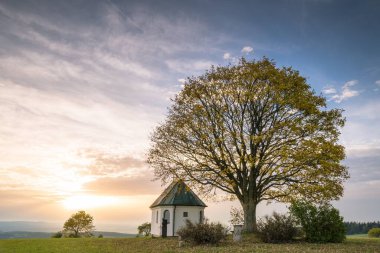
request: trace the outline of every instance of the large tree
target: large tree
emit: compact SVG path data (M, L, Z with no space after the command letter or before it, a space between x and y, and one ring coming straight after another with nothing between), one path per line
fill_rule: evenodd
M93 235L92 232L93 232L95 228L93 224L93 217L89 214L84 211L78 211L78 212L72 215L64 224L63 229L64 233L71 237L79 237L83 236L85 237L89 237Z
M256 207L262 201L291 201L300 197L316 201L338 199L343 193L343 183L348 177L347 168L341 165L340 161L345 158L344 147L338 144L339 130L344 124L345 120L342 116L342 111L337 109L327 110L325 98L315 93L299 73L291 68L277 68L274 62L264 58L259 61L248 61L242 58L238 64L224 67L213 67L201 76L188 78L182 90L175 98L169 110L166 121L156 128L151 138L152 146L148 154L148 163L154 168L155 176L166 182L175 178L185 180L192 187L205 194L211 194L213 189L218 189L239 200L244 212L245 229L250 232L256 231Z

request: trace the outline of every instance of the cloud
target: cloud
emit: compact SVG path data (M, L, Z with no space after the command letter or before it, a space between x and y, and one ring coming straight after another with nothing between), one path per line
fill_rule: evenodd
M349 181L352 182L370 182L374 180L380 181L380 148L369 148L367 149L353 149L347 150L347 158L344 162L345 165L348 165L349 171L351 177Z
M0 192L5 191L10 191L15 192L22 191L39 192L38 198L43 198L43 196L54 198L58 196L72 193L79 190L82 183L86 181L87 177L80 177L79 173L76 169L66 170L61 167L54 166L52 162L50 168L43 167L0 167Z
M377 147L369 145L355 145L357 146L350 147L346 149L346 153L348 157L354 159L365 158L369 157L370 158L376 157L380 155L380 147Z
M347 181L345 188L345 196L343 200L355 199L362 200L368 198L372 198L372 202L380 194L379 190L380 176L380 133L378 130L380 127L380 115L377 113L380 109L380 102L376 100L369 99L359 104L345 106L345 116L347 120L345 126L342 130L342 134L340 137L341 144L345 146L347 158L342 162L348 166L351 178Z
M88 149L80 152L79 151L79 155L91 160L91 162L87 168L87 172L91 175L99 176L124 175L140 175L142 171L146 172L147 166L144 160L134 157L127 155L122 155L106 153L94 150Z
M194 43L198 36L188 35L189 30L197 35L199 25L189 20L174 23L164 16L142 12L134 12L126 17L117 10L102 4L95 10L101 19L94 25L92 21L81 18L81 22L35 14L21 8L16 10L0 3L0 12L8 17L2 26L3 31L2 38L7 47L0 56L0 123L0 168L8 172L13 168L30 168L22 173L11 172L12 178L0 176L0 183L11 187L8 182L13 182L12 187L36 187L55 192L57 188L64 189L65 193L78 190L83 182L90 180L92 175L83 175L83 167L87 166L90 160L95 160L92 168L94 173L117 173L124 168L129 169L132 165L137 169L141 169L139 161L132 159L140 156L149 145L149 132L162 119L167 103L166 97L176 92L177 88L166 84L176 80L171 76L162 74L165 67L157 63L156 53L160 54L160 61L171 58L178 52L189 51L203 51L202 43ZM118 150L113 153L114 157L103 156L98 158L78 157L77 152L90 146L104 150ZM72 6L64 5L66 13L73 11ZM176 39L167 39L163 32ZM148 18L158 22L146 22ZM199 68L199 63L194 65Z
M122 139L131 141L135 145L131 150L142 150L141 145L145 147L144 141L148 141L149 129L154 126L151 115L147 113L144 106L132 108L126 104L116 101L96 92L88 90L87 97L76 96L82 91L72 91L73 95L57 91L43 90L33 87L26 87L7 80L0 80L3 85L0 89L0 107L3 112L0 116L0 120L4 123L0 126L0 152L16 152L15 161L21 162L17 157L23 152L41 152L41 156L52 151L66 147L75 149L84 144L85 148L94 143L100 143L107 146L118 142ZM30 145L37 148L29 151L17 145ZM75 142L69 141L75 137ZM37 149L41 146L46 149ZM7 159L12 158L8 154Z
M139 195L152 195L160 193L161 190L160 183L156 181L154 182L148 178L144 176L132 177L122 176L124 177L106 177L95 180L87 183L83 185L83 190L91 194L100 195L124 196Z
M322 92L325 94L329 95L330 94L335 94L337 92L335 88L330 86L326 86L328 87L323 88Z
M105 53L99 50L95 53L96 59L97 57L98 62L102 63L116 70L121 71L128 71L139 76L143 78L151 78L152 74L150 70L140 64L132 62L129 62L116 56L117 55L112 55L108 53Z
M333 95L331 98L331 100L336 101L334 102L339 103L350 98L357 96L361 93L360 92L356 90L355 90L351 88L359 82L356 80L352 80L347 82L342 86L341 91L341 93Z
M212 65L216 65L216 63L212 61L208 60L200 59L202 60L192 60L186 61L174 59L170 59L172 60L168 60L165 62L169 69L182 74L193 75L198 73L199 74L205 71L211 67Z
M376 80L378 81L375 81L375 84L379 86L380 86L380 80Z
M224 52L223 59L227 60L231 58L231 54L226 52L225 54Z
M224 52L223 58L224 60L228 60L228 62L230 62L232 64L238 64L239 62L239 58L234 56L230 53L226 52L225 54Z
M350 80L352 81L348 81L343 85L342 89L343 87L343 89L351 87L357 84L358 82L358 80Z
M216 34L211 35L207 25L192 19L169 17L137 5L125 11L123 4L95 3L84 9L62 3L59 13L46 11L43 15L40 8L27 9L29 5L14 5L0 2L1 30L2 51L0 58L0 219L43 218L46 212L51 212L46 217L57 216L60 207L58 201L91 190L104 195L107 191L117 195L116 189L129 196L142 193L146 198L142 208L147 207L154 199L147 200L146 194L154 191L153 174L144 161L144 154L149 146L149 134L163 117L169 102L167 98L178 91L178 86L172 85L180 75L176 76L170 70L188 75L208 69L214 62L205 59L212 51L221 51L215 48L219 39ZM124 205L118 212L126 221ZM42 10L48 10L50 6L44 5ZM97 16L96 23L91 17Z
M180 79L176 80L182 84L184 84L186 81L187 80L182 78Z
M45 192L47 191L28 189L23 190L18 190L6 191L0 190L0 216L2 220L20 220L21 216L23 220L35 220L35 217L39 217L44 220L54 220L58 217L63 219L66 215L64 215L65 212L57 204L58 199L59 201L59 196L50 195Z
M251 53L252 52L253 54L253 48L249 46L246 46L242 48L241 52L245 54Z
M380 101L373 99L369 99L359 104L345 106L345 112L344 114L347 119L346 124L342 130L342 134L340 138L342 144L346 147L347 153L349 157L366 156L373 156L379 153L375 150L380 150L380 133L378 130L380 127L380 114L378 113L380 110Z

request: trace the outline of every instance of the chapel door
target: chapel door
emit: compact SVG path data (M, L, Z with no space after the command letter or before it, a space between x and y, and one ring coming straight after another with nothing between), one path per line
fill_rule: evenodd
M169 210L165 210L163 214L162 227L162 237L167 237L167 226L170 222L170 214Z
M167 237L167 221L168 220L164 219L162 221L162 237Z

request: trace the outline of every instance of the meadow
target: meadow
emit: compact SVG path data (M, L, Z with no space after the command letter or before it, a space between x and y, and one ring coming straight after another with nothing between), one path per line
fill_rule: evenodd
M336 244L314 244L302 242L297 242L286 244L267 244L259 242L255 237L250 236L246 236L241 243L234 243L230 238L218 246L194 246L186 245L180 248L178 246L178 240L174 238L83 238L77 239L73 238L47 239L6 239L0 240L0 253L83 253L110 253L133 252L209 252L232 252L236 253L241 252L270 253L285 252L304 253L314 253L318 252L329 253L351 253L358 252L371 253L380 252L380 239L350 236L344 243Z

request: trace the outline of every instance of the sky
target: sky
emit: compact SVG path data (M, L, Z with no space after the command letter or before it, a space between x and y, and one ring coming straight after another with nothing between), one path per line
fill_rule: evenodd
M348 166L351 177L345 184L344 197L334 203L347 221L365 221L380 220L380 71L380 1L331 1L327 0L261 1L166 1L8 1L0 0L0 221L47 221L61 224L75 211L84 209L94 216L96 228L135 233L137 225L150 220L150 205L166 187L154 180L153 170L144 162L150 143L149 138L155 127L164 121L172 98L179 92L186 77L200 75L212 65L234 64L241 57L258 60L265 56L275 61L278 67L291 66L304 76L314 91L326 97L328 108L340 108L345 110L346 123L339 142L345 146L347 158L342 162ZM204 213L209 219L228 224L230 208L238 203L206 201L208 207ZM286 209L283 205L262 203L257 211L259 216Z

